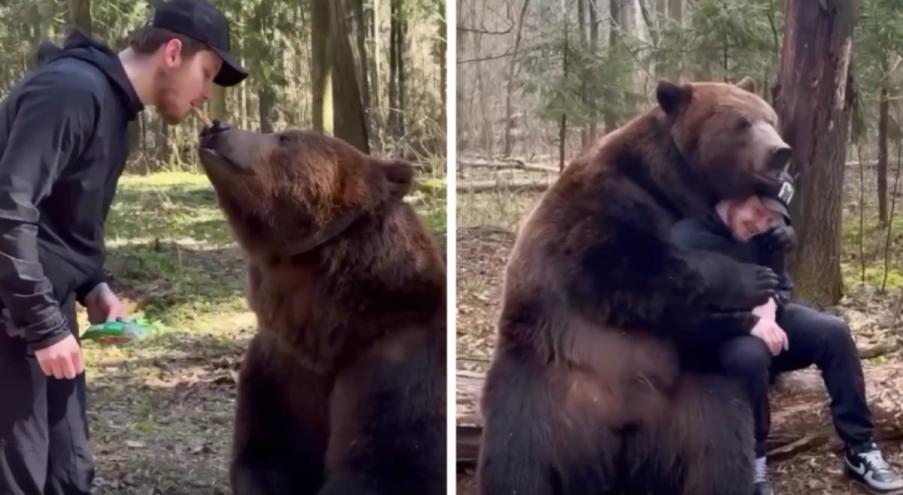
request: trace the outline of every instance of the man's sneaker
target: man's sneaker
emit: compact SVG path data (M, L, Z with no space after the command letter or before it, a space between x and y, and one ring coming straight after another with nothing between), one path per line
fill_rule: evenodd
M872 493L884 495L898 495L903 494L903 478L893 471L889 464L884 459L875 442L869 442L860 446L846 449L845 456L845 463L848 476L855 482L862 485Z
M754 471L754 490L753 495L774 495L773 489L768 478L767 464L765 457L755 458Z

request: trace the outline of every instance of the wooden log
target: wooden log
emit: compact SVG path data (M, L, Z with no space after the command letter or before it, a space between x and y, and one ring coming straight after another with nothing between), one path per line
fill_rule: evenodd
M480 181L458 182L456 191L464 193L499 192L544 192L551 186L553 182L548 180L511 180L501 181L490 180L486 181Z
M476 168L504 169L508 168L515 169L519 169L523 168L525 164L524 161L517 159L504 159L490 160L474 158L459 158L458 163L459 167Z
M800 419L820 408L827 411L827 397L822 379L817 369L812 368L780 375L772 391L772 428L768 440L768 457L775 460L785 459L802 452L826 446L836 451L842 447L832 424L821 422L817 424L800 423ZM457 424L457 463L459 468L474 468L478 459L482 425L479 405L485 376L481 373L462 370L456 372ZM874 395L881 384L889 384L903 377L903 363L865 369L865 376L870 397L870 405L876 427L876 439L881 442L903 439L903 406L888 399L884 391L879 391ZM885 386L899 395L903 395L899 390Z
M546 165L539 163L529 163L521 159L514 158L490 160L474 158L460 158L457 163L460 168L474 168L505 169L530 170L556 173L560 172L556 166Z

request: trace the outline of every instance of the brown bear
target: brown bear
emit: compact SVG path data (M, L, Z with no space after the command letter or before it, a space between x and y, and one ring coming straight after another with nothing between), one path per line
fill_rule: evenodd
M749 495L752 491L752 414L742 393L728 380L693 368L683 351L705 334L749 332L756 320L749 311L775 294L778 279L770 269L735 262L718 254L681 251L669 243L669 228L679 218L711 212L717 199L748 194L760 185L775 183L774 175L789 160L790 150L778 134L776 113L754 90L749 79L739 84L718 83L658 84L657 106L605 136L571 162L523 223L507 266L497 345L481 401L485 425L478 471L480 490L483 495L594 495L617 494Z
M264 134L217 127L203 131L199 147L200 160L249 266L247 299L258 320L258 329L241 365L230 477L236 495L297 494L343 495L436 494L445 493L446 426L445 421L446 311L444 262L435 243L412 208L402 200L412 184L413 166L403 161L378 159L361 153L344 141L318 134L296 131Z

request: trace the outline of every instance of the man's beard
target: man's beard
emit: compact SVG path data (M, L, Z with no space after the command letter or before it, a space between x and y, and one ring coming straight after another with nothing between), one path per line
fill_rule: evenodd
M176 97L178 90L174 73L161 68L157 70L154 77L156 90L155 101L157 102L156 107L158 113L167 124L174 125L180 123L183 117L179 112L178 105Z

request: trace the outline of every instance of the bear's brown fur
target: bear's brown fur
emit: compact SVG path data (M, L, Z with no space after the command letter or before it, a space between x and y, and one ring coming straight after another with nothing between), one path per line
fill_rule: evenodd
M235 494L437 494L445 492L445 269L439 250L411 207L402 201L411 184L414 168L404 161L381 160L361 153L343 141L314 133L294 132L264 134L230 130L208 133L201 139L200 158L249 266L247 298L258 319L259 330L247 352L240 375L231 477Z
M681 252L668 242L669 227L679 218L711 212L718 198L749 194L758 184L774 182L772 171L780 169L789 157L789 147L777 136L775 112L744 83L740 85L714 83L660 84L657 93L659 107L644 113L598 141L573 161L533 210L520 231L507 267L498 342L483 397L484 432L478 476L483 495L623 494L747 495L752 492L752 414L739 392L724 379L688 370L681 347L705 331L749 331L754 321L748 311L773 295L778 280L769 269L737 263L716 254Z

